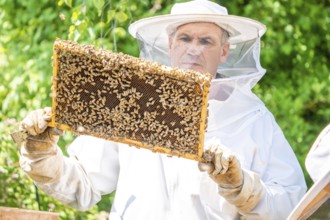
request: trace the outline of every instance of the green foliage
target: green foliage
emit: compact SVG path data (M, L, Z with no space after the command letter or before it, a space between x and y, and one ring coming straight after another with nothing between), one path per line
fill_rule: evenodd
M141 18L167 13L175 0L143 0L139 1L127 0L85 0L81 1L65 0L52 1L44 0L34 1L0 0L0 82L0 167L0 205L38 210L33 182L19 169L17 147L12 143L9 133L17 129L17 123L32 110L51 105L52 47L56 38L68 39L138 56L138 46L127 30L129 24ZM244 16L256 19L267 25L268 30L262 40L261 62L267 73L254 90L274 114L295 152L303 168L305 157L312 143L324 126L330 122L330 78L328 60L330 56L330 10L329 1L319 0L306 1L272 0L238 0L234 1L221 1L231 14ZM100 203L87 212L79 212L61 204L39 191L42 210L59 212L62 219L102 219L101 215L109 211L114 194L104 197ZM59 142L64 152L67 145L75 136L67 132ZM305 171L309 186L311 181Z

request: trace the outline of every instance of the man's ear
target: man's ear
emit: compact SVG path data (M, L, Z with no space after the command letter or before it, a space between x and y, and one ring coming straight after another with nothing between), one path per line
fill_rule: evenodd
M228 42L226 42L224 46L221 49L221 53L219 59L219 64L221 64L225 63L228 57L229 53L230 43Z

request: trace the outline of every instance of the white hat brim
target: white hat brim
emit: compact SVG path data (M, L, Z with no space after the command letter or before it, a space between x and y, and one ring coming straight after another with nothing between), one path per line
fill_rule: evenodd
M139 20L133 23L129 27L129 33L135 38L137 37L137 33L142 29L146 29L150 30L150 34L154 33L155 28L159 30L168 30L168 28L175 28L183 24L189 23L200 22L207 22L214 23L221 27L229 32L230 36L230 42L232 43L241 42L257 38L262 36L266 31L266 26L263 24L255 20L243 17L230 15L199 14L170 14L166 15L156 16Z

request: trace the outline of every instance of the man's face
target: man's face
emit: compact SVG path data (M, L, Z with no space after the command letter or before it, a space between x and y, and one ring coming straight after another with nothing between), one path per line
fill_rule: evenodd
M229 47L229 43L222 45L222 31L217 25L212 23L199 22L197 23L189 23L178 27L176 32L169 37L169 52L171 59L172 66L173 66L185 69L191 69L205 73L207 72L215 76L218 65L225 62L228 55Z

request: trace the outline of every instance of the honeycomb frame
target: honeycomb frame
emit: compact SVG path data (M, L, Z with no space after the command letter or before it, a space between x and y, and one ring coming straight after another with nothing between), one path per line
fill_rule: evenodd
M117 53L103 49L97 49L92 45L84 45L71 41L56 39L53 49L52 105L52 117L49 126L72 132L78 135L88 135L130 145L135 147L148 149L152 151L199 161L203 161L204 134L207 126L207 99L212 75L190 70L184 70L170 67L154 62L121 53Z

